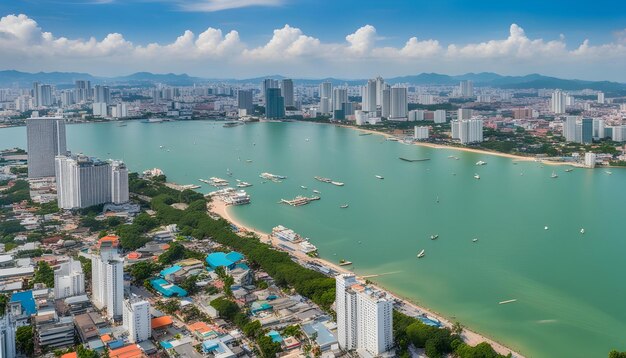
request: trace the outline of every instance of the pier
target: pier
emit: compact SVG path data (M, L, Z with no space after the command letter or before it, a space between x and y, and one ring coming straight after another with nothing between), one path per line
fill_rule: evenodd
M317 200L321 200L319 196L306 197L302 196L297 196L297 197L291 200L283 199L281 199L280 203L287 204L295 207L304 205L308 204L313 201Z

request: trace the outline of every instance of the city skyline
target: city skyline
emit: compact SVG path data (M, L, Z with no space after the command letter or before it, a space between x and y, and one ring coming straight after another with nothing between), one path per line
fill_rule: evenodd
M477 26L482 16L474 9L460 4L440 6L402 3L389 7L380 4L346 8L324 4L319 7L329 9L328 22L319 17L314 25L307 12L311 5L307 1L242 0L234 1L179 2L182 9L156 2L147 15L134 10L146 5L138 2L100 1L90 5L77 1L61 4L44 15L41 10L52 6L46 0L38 10L24 3L0 5L0 48L6 54L0 61L0 68L24 71L79 71L101 76L121 75L139 71L187 73L197 76L222 77L243 77L280 73L289 77L309 77L330 76L344 78L358 78L374 72L386 77L425 72L440 72L454 74L469 72L496 72L508 75L519 75L536 72L552 76L593 80L626 80L621 74L626 66L620 59L626 54L626 23L619 13L619 4L592 10L592 15L576 23L577 18L569 7L578 8L577 4L562 5L561 12L536 14L555 5L494 6L487 12L485 4L475 5L497 19ZM156 24L126 25L113 18L116 11L124 11L123 17L140 20L151 14ZM251 11L267 20L252 29L246 20ZM418 22L401 14L403 9L420 15ZM336 22L330 22L341 9L344 16ZM65 8L67 15L56 14ZM82 15L90 15L88 22Z

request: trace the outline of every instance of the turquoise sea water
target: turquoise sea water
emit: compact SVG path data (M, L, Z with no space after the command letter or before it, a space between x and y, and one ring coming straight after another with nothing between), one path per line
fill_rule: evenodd
M122 158L134 172L154 167L163 168L169 180L184 184L201 184L197 179L215 176L226 178L227 168L234 173L232 178L250 182L251 205L233 208L233 214L249 226L266 231L281 223L310 238L324 258L334 261L344 258L354 262L354 270L362 275L392 273L374 279L383 286L493 338L530 357L605 357L611 348L626 350L626 287L623 283L626 270L626 237L624 229L626 194L626 170L614 169L609 176L604 169L564 171L567 167L552 167L533 162L515 162L511 159L445 149L433 149L390 142L377 135L360 136L358 131L326 125L299 123L258 123L224 129L221 123L200 121L154 124L132 122L123 128L114 123L70 125L67 129L68 149L104 158ZM0 148L26 145L25 128L0 129ZM299 208L276 204L281 198L290 199L298 195L312 195L313 188L321 191L321 200ZM261 171L288 176L282 183L262 183ZM343 188L313 180L316 174L347 183ZM400 161L398 157L432 159L414 163ZM499 300L518 299L514 304L498 305ZM415 255L424 248L427 256L418 260ZM489 163L483 167L474 165L479 159ZM560 176L557 180L549 178L553 170ZM203 184L202 192L215 190ZM438 240L429 240L432 234L439 234ZM349 209L338 208L347 202ZM461 160L448 159L452 154Z

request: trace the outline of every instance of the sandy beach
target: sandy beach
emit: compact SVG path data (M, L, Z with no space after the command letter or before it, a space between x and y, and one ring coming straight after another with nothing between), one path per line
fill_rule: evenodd
M239 228L241 236L247 233L254 233L264 242L270 243L278 250L277 244L272 239L270 234L257 229L245 226L231 214L227 205L219 200L215 200L210 203L209 211L220 216ZM499 353L505 355L512 353L513 357L518 357L523 358L524 356L489 338L468 329L465 327L461 335L464 341L468 344L474 346L482 342L487 342ZM454 322L440 314L416 304L407 299L397 295L381 286L372 285L386 291L398 299L403 301L403 303L413 311L419 311L419 313L423 313L436 318L443 323L446 327L451 328ZM312 258L300 252L289 252L289 254L298 257L301 261L308 262L316 262L330 268L339 273L354 273L343 267L326 260L319 258ZM366 278L359 277L363 282ZM384 134L377 132L375 134ZM374 276L368 276L370 279Z
M583 166L575 163L560 162L538 159L534 157L525 156L480 149L473 148L444 145L426 142L414 142L411 144L436 149L456 150L459 151L503 157L512 159L516 161L529 161L536 162L547 165L553 165L558 166L563 165L580 167ZM386 138L398 138L392 134L369 129L365 129L344 125L337 125L342 127L351 129L365 133L384 136Z

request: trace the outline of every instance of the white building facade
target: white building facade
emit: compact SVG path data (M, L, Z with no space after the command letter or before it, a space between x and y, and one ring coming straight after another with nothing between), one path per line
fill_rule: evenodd
M55 299L60 299L80 295L85 293L85 276L80 261L76 261L70 258L69 262L62 263L54 273L54 289Z
M36 117L26 119L27 132L28 170L28 177L32 178L51 177L55 176L55 157L67 153L66 142L65 120L60 117Z
M123 325L127 330L129 334L128 338L131 343L136 343L144 341L150 338L151 334L151 326L150 305L148 301L142 300L135 298L130 298L132 299L125 300L123 304Z

